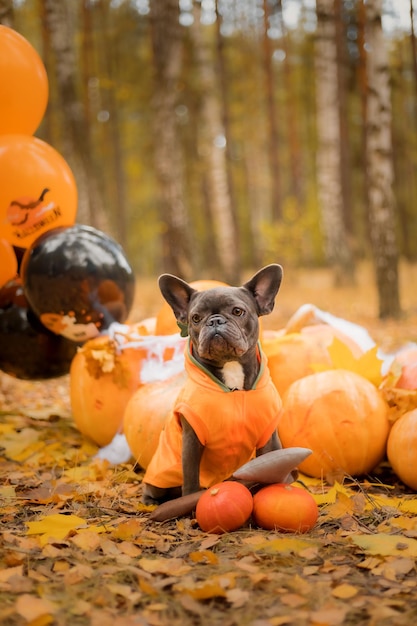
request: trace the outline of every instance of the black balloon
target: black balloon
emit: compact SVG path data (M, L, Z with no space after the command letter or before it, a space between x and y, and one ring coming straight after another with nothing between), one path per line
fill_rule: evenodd
M47 232L34 242L24 255L21 271L26 296L30 305L44 326L56 333L74 341L84 341L97 335L115 322L123 323L126 319L133 303L135 282L133 272L120 245L107 235L89 226L77 225L71 227L54 229Z
M42 380L61 376L69 372L71 362L78 348L76 343L49 331L42 325L28 306L20 279L16 279L7 283L0 291L0 370L17 378L31 380Z

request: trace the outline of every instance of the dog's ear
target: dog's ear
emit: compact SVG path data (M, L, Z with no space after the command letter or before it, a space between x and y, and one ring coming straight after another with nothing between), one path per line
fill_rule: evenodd
M260 270L247 282L242 286L249 291L256 301L258 316L270 314L274 307L275 299L281 284L283 274L283 270L281 266L277 264L270 264Z
M168 274L164 274L159 277L158 282L162 295L171 307L178 322L183 325L187 324L188 312L188 308L191 297L196 291L188 283L173 275Z

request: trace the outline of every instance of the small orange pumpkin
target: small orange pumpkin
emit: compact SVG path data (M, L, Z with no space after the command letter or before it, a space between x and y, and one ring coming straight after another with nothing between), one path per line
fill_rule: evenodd
M283 407L279 416L278 431L284 447L300 446L312 449L314 453L299 465L299 469L306 474L317 477L333 477L345 474L355 476L370 472L384 457L389 430L386 403L375 386L363 377L353 372L341 369L334 369L312 374L294 382L283 396Z
M173 312L169 304L165 300L156 316L155 335L166 335L175 334L180 332ZM198 280L190 283L191 287L199 291L204 291L215 287L226 286L226 283L214 280Z
M205 491L200 498L197 504L196 511L196 519L201 529L206 532L217 534L221 534L235 530L244 525L251 515L253 507L253 500L252 495L248 488L241 483L230 481L225 481L214 485Z
M312 495L304 489L288 484L273 484L259 490L254 496L253 501L253 518L256 524L262 528L270 530L274 529L286 532L306 532L314 526L318 517L318 507Z
M404 413L393 425L388 438L387 449L387 453L388 459L394 471L404 484L417 491L417 408Z
M157 447L160 434L166 421L170 414L176 399L186 379L185 371L181 372L163 381L150 382L137 389L127 403L123 420L123 430L135 461L146 470Z

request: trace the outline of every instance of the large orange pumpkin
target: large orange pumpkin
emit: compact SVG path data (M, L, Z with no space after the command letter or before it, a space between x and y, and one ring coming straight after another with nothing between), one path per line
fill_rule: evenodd
M180 331L173 312L169 304L165 300L156 317L155 335L167 335L179 333ZM226 286L226 283L214 280L198 280L190 283L190 286L199 291L204 291L215 287Z
M389 430L386 403L374 385L354 372L340 369L334 369L312 374L294 382L283 396L283 407L281 411L278 426L278 431L284 447L300 446L312 449L314 453L299 465L300 470L309 475L317 477L338 477L344 474L355 476L370 472L384 457Z
M387 449L388 459L394 471L401 480L408 486L417 492L417 408L404 413L393 425L388 438Z
M186 373L182 371L166 380L151 382L142 386L132 395L127 404L124 412L123 429L132 454L137 463L143 468L147 468L158 444L160 434L169 415L180 390L186 379Z
M100 446L109 444L116 433L121 432L125 408L128 401L140 385L152 379L166 377L183 367L182 358L184 340L179 337L169 342L167 338L141 335L136 327L119 326L120 332L113 337L105 335L94 338L85 343L75 356L71 364L70 373L70 397L73 418L79 430Z

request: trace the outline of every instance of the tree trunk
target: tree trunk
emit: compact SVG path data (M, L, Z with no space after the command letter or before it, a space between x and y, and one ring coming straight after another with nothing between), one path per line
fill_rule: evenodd
M53 52L60 107L63 114L65 132L63 153L73 171L77 182L79 201L77 220L102 229L106 229L107 221L103 212L99 188L93 162L93 157L88 125L84 116L85 112L76 89L76 76L78 69L75 56L73 24L74 18L69 11L66 3L57 2L53 0L42 0L43 23L45 31L43 39L49 41L50 47Z
M179 22L179 7L178 0L153 0L150 7L152 45L155 83L152 104L153 110L155 167L159 186L160 217L164 227L162 234L162 262L164 271L170 271L185 279L193 278L188 218L184 204L183 175L183 157L177 121L176 108L178 104L179 84L182 63L183 37L182 27Z
M102 64L102 73L108 86L100 91L104 107L109 113L109 122L105 126L105 136L109 146L110 158L109 163L114 175L114 179L110 188L114 216L115 213L116 230L119 242L123 248L127 248L128 242L127 212L124 153L122 144L123 134L120 121L119 110L115 95L115 85L118 74L118 49L111 49L107 41L103 41L100 53ZM109 4L102 0L98 3L100 31L109 32L111 29L110 25ZM94 5L87 3L84 12L87 18Z
M228 190L230 201L231 212L234 220L234 225L236 233L235 250L237 258L241 258L240 249L241 239L239 229L239 223L237 206L235 197L232 170L232 153L231 148L232 144L230 122L229 100L228 91L229 79L227 73L224 42L224 38L221 32L221 23L222 19L219 13L218 6L218 0L216 0L216 33L217 63L221 96L222 121L223 125L225 140L225 161Z
M366 4L366 33L369 52L367 66L368 73L367 124L367 163L369 187L369 203L371 239L379 301L379 315L381 319L389 317L397 318L401 312L400 307L398 273L398 255L394 206L391 122L391 108L388 57L381 21L382 7L382 0L368 0Z
M354 233L351 196L350 137L349 128L347 98L346 73L347 64L346 53L346 33L343 18L343 0L334 0L336 45L337 77L339 108L340 140L340 167L341 171L340 175L342 194L342 208L346 233L350 239Z
M364 0L359 0L358 5L358 48L359 52L358 71L358 79L360 95L360 101L361 123L362 130L361 137L361 150L363 162L362 183L362 201L364 209L362 213L366 216L364 243L364 247L368 249L370 242L370 232L369 217L367 209L369 205L368 190L369 190L368 177L368 171L366 165L366 156L368 152L367 143L367 106L368 88L367 65L367 59L365 33L366 25L366 9Z
M292 52L290 44L291 43L283 16L282 0L278 0L278 7L282 37L281 42L285 55L283 62L285 99L285 115L287 124L289 155L290 183L290 193L296 199L297 209L300 210L303 205L305 197L303 170L303 155L300 146L300 134L299 123L300 117L299 102L294 84L295 78L295 68L292 61Z
M333 0L316 0L317 22L317 34L315 58L316 64L316 93L318 144L317 157L317 177L319 201L321 206L322 224L325 243L326 260L333 266L335 285L349 284L353 282L354 269L344 221L342 197L341 164L340 110L338 90L337 50Z
M268 137L268 146L270 173L271 201L271 216L274 221L279 220L282 216L282 200L281 177L281 171L279 159L279 139L277 109L274 91L275 84L272 60L272 50L271 41L268 35L269 23L269 11L268 0L263 0L264 29L263 30L263 44L266 100L267 105Z
M414 85L415 93L417 96L417 47L415 31L414 24L414 11L413 0L410 0L410 22L411 26L410 39L411 49L412 63L414 78ZM413 108L416 110L416 107Z
M238 253L238 236L228 182L225 146L226 139L218 93L218 85L216 73L216 67L208 36L210 32L209 28L201 25L201 5L194 4L194 22L190 29L198 70L199 83L201 94L200 152L205 155L207 163L206 175L209 206L214 229L217 254L221 264L222 280L235 284L240 281L240 273L241 265Z
M14 17L13 0L0 0L0 24L4 25L13 28Z

